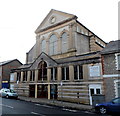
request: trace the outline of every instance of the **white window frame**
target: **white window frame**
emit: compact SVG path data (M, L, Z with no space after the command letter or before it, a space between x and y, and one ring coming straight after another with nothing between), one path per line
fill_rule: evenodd
M120 81L120 80L114 80L115 93L115 97L118 97L118 84Z
M116 53L115 56L116 66L116 70L120 70L119 64L118 61L118 54L120 57L120 53Z

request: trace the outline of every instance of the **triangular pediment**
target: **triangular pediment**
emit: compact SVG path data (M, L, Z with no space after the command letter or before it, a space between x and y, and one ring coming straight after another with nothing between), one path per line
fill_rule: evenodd
M57 64L57 62L45 53L43 51L36 59L33 63L30 68L33 69L37 69L38 65L41 61L45 61L46 62L48 67L51 66L56 66Z
M62 23L68 20L70 20L76 18L78 18L74 15L70 14L55 10L52 9L45 18L42 22L38 27L35 32L35 33L39 33L40 31L52 26L56 25L57 24Z

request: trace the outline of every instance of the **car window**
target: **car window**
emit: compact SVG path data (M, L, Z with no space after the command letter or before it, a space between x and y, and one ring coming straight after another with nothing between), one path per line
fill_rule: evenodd
M116 98L118 99L114 99L113 102L114 103L120 103L120 98Z
M15 91L11 90L10 91L11 93L15 93Z

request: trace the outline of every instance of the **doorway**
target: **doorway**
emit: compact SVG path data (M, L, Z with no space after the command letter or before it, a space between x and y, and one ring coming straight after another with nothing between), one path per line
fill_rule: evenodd
M47 85L41 84L43 85L38 85L37 88L37 97L40 98L48 98L48 85Z
M35 85L29 85L29 97L35 97Z
M102 94L101 89L101 84L90 84L89 87L89 95L90 101L90 105L92 105L92 95L94 94L98 95L96 94Z

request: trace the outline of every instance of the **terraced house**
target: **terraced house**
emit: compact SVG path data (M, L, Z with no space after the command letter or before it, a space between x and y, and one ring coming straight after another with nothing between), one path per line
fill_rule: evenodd
M14 75L14 80L10 82L13 88L18 91L19 95L38 98L56 99L61 100L67 101L87 104L91 104L91 94L100 94L104 93L103 86L103 82L101 64L101 60L99 52L105 47L106 43L77 20L77 16L52 9L45 18L35 31L36 35L36 42L35 44L26 55L26 64L25 64L18 68L13 70L12 75Z

